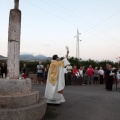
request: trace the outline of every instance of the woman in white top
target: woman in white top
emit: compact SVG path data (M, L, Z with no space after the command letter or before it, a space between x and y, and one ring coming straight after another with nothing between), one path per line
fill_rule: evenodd
M77 84L83 84L83 69L84 68L80 67L79 72L79 83Z
M120 88L120 66L117 71L117 78L118 84L118 88Z
M103 80L104 76L104 72L101 66L100 69L98 72L100 76L100 84L103 84L104 82L104 78Z

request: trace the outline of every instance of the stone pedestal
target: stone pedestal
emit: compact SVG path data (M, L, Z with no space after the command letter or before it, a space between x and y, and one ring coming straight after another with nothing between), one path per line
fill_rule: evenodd
M31 80L29 79L24 80L14 79L9 80L5 79L0 79L0 120L41 120L45 114L46 110L46 100L39 95L39 91L36 90L32 90L31 85Z

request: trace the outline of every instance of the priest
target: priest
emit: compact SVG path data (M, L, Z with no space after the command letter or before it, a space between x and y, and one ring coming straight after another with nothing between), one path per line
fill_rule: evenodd
M69 52L68 48L67 50L67 54L66 57L62 60L60 61L58 56L57 55L53 55L53 60L51 62L50 67L48 72L48 76L46 85L45 94L45 98L47 99L47 103L54 104L60 104L61 102L65 102L64 96L63 95L63 91L65 86L64 71L64 67L70 64L68 60L67 60Z

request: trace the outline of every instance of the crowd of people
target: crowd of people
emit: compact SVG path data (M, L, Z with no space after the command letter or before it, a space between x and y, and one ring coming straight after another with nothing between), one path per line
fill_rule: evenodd
M77 68L77 66L73 66L69 65L64 68L65 78L65 84L68 85L90 85L105 84L105 88L108 90L112 91L112 86L115 80L119 83L118 88L120 88L120 67L116 68L113 68L110 64L106 64L106 67L104 68L100 67L100 68L97 67L93 68L92 65L89 65L89 67L85 69L85 66L81 66L80 68Z
M0 78L7 78L8 80L9 76L8 77L9 70L7 66L7 63L6 62L2 62L0 68ZM20 70L21 76L19 77L26 79L27 78L29 73L28 72L28 67L27 69L26 64L23 64L22 68L21 72Z
M66 87L68 85L90 85L105 84L106 91L107 90L113 91L112 90L112 86L115 81L116 80L118 84L118 88L120 88L120 67L116 68L113 68L112 65L111 65L107 63L105 68L100 67L100 68L97 67L93 68L90 64L88 68L85 68L85 66L82 66L79 68L78 69L76 65L72 66L70 64L64 67L64 73L65 83ZM48 71L49 71L50 64L47 64L44 68L44 66L40 60L37 66L37 79L36 83L38 84L42 84L44 83L46 84L47 79L48 75ZM4 61L1 65L0 70L0 74L1 78L6 78L7 76L8 71L7 68L7 64L5 64ZM29 73L28 72L28 67L27 69L26 64L23 64L22 71L21 69L22 76L25 80L27 78Z

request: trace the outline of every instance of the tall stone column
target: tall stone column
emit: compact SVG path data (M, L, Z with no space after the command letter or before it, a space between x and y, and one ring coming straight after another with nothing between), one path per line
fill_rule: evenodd
M7 65L9 70L9 74L8 75L10 79L15 79L19 78L19 63L20 47L20 41L21 25L21 12L18 7L19 7L19 0L14 0L14 9L11 9L10 11L9 20L9 24L8 39L8 58Z
M21 20L21 13L19 9L18 11L19 0L15 0L15 8L11 10L10 9L9 27L8 46L8 66L10 74L9 75L10 80L6 79L0 78L0 120L42 120L42 119L45 114L47 105L46 100L46 99L40 96L39 91L35 90L32 89L31 81L29 78L25 79L18 79L19 77L19 61L20 43L20 38Z

